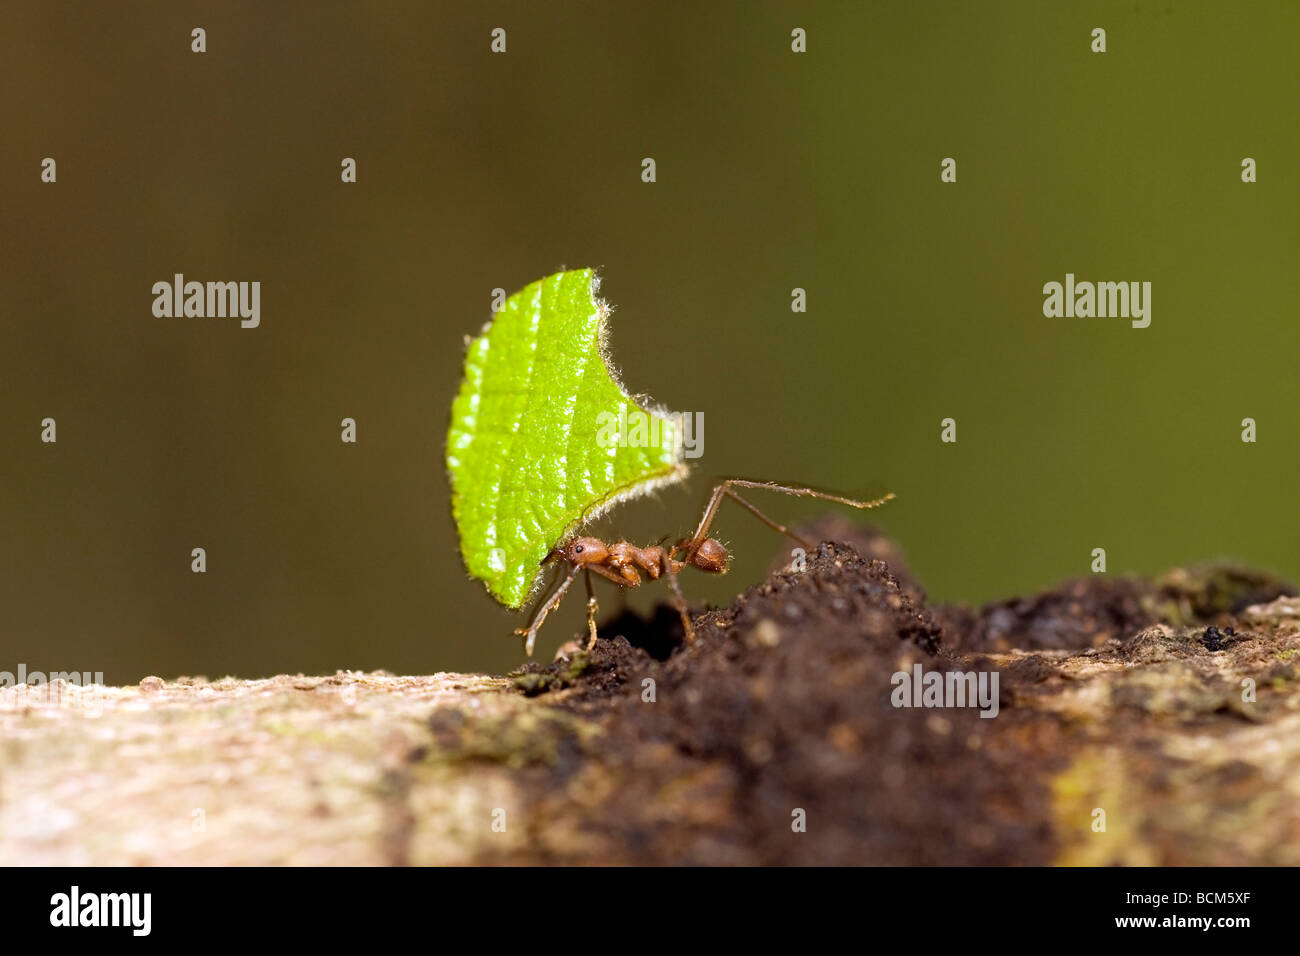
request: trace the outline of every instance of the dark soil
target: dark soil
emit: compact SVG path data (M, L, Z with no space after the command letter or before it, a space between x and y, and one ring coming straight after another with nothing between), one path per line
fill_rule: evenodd
M1189 721L1267 719L1267 706L1243 713L1236 680L1219 669L1233 651L1266 655L1276 650L1234 616L1250 605L1294 591L1264 575L1224 568L1174 572L1155 582L1094 576L1028 598L997 602L984 608L926 607L924 594L888 538L845 524L835 528L858 545L823 543L802 572L781 568L725 608L695 618L698 640L685 646L676 612L664 605L647 620L628 613L606 623L591 655L573 650L547 666L531 665L515 675L519 689L602 729L596 737L567 739L551 762L533 768L533 785L565 815L559 796L598 766L601 783L580 812L581 828L607 850L608 858L583 862L853 864L1045 864L1059 859L1078 834L1086 834L1092 805L1116 798L1092 794L1108 777L1091 778L1081 755L1108 741L1142 755L1151 787L1168 790L1181 765L1149 744L1155 716ZM999 713L990 720L973 708L895 707L893 676L919 665L926 671L996 671L1000 684ZM1097 703L1070 697L1090 680L1109 681ZM1076 797L1083 818L1060 828ZM1102 845L1084 840L1082 854ZM1153 668L1138 680L1134 668Z

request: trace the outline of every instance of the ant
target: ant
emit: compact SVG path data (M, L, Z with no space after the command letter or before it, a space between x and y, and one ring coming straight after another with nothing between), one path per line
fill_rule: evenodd
M653 580L666 575L672 591L674 605L680 616L688 644L695 642L695 632L677 578L677 573L689 566L709 573L722 574L728 570L729 551L716 539L707 535L724 497L733 499L774 530L791 538L809 551L816 547L773 520L732 489L737 488L774 490L789 495L822 499L861 509L874 508L896 497L892 492L872 501L858 501L799 486L732 478L724 480L714 488L694 536L680 541L669 550L660 544L639 547L627 541L608 543L592 536L575 536L554 548L542 559L541 566L557 560L568 564L568 571L553 592L538 606L528 628L515 631L525 638L525 652L531 657L538 631L549 614L558 607L579 572L584 572L588 599L588 652L594 647L597 639L596 617L598 605L593 586L592 573L597 574L623 588L638 588L642 582L641 571Z

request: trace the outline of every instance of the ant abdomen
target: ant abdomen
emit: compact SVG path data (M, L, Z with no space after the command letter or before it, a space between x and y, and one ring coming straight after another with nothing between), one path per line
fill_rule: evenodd
M720 542L712 538L707 538L702 542L697 550L690 556L689 563L700 570L712 573L725 573L729 560L729 552Z

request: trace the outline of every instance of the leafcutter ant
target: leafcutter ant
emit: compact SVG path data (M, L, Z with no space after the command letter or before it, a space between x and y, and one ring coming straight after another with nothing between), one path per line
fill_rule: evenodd
M708 534L724 497L733 499L774 530L791 538L810 551L814 546L767 516L733 489L737 488L774 490L789 495L822 499L861 509L874 508L896 497L891 493L870 501L858 501L803 487L733 478L724 480L714 488L693 537L680 540L670 549L658 544L640 547L627 541L608 543L596 537L574 535L550 551L541 563L561 562L569 568L556 587L538 606L528 627L515 632L525 638L525 650L531 657L538 632L548 615L559 606L577 575L583 572L588 595L587 612L589 638L587 649L593 648L597 639L596 617L598 608L591 575L596 574L623 588L640 587L642 572L653 580L665 575L671 588L673 603L681 618L686 640L693 644L696 635L677 578L677 573L688 566L714 574L726 573L730 554L719 541Z

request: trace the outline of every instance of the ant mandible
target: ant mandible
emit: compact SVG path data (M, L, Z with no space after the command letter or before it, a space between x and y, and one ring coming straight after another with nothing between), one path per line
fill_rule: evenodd
M819 498L860 509L874 508L896 497L892 492L872 501L857 501L804 487L734 478L724 480L714 488L694 536L680 541L669 550L658 544L642 547L623 541L608 543L592 536L575 536L550 551L540 564L560 561L568 564L568 571L553 592L537 608L528 628L515 631L525 639L525 650L531 657L538 631L549 614L558 607L579 572L584 572L588 596L587 613L589 636L587 650L592 650L597 640L596 616L598 608L592 577L593 572L623 588L637 588L642 583L641 571L653 580L666 575L671 588L674 606L680 615L687 643L695 642L695 633L676 574L688 566L710 573L720 574L727 572L729 557L727 549L708 533L724 497L733 499L774 530L791 538L810 551L814 546L767 516L755 506L735 492L734 488L767 489L795 496Z

